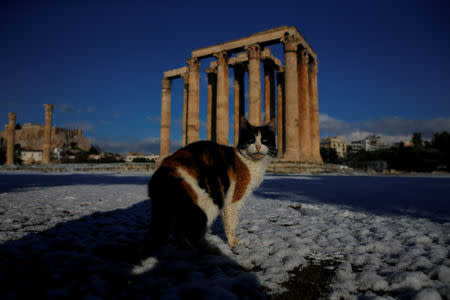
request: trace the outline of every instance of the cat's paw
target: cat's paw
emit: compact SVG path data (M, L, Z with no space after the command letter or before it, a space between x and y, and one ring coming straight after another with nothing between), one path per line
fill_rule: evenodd
M234 248L238 246L240 242L238 238L234 238L230 240L228 240L228 245L229 243L230 248Z

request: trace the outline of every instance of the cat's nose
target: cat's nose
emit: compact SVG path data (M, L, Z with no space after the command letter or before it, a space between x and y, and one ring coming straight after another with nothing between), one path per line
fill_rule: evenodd
M260 151L261 147L260 145L255 145L256 150L259 151Z

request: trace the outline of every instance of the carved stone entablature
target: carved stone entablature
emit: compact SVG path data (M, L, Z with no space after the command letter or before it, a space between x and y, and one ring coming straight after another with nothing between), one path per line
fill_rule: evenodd
M260 59L261 55L261 48L259 44L257 43L253 44L245 47L246 48L244 49L248 51L249 59Z
M200 62L198 58L190 58L186 59L187 63L188 63L189 69L191 72L194 71L198 72L200 68Z
M166 91L171 89L171 85L172 81L168 78L163 78L161 83L162 89L162 90L166 90Z
M297 52L300 41L296 36L292 35L287 35L281 39L281 41L284 45L284 51L287 52Z
M219 52L214 55L217 59L217 64L220 65L226 65L228 63L229 55L226 51L223 51Z

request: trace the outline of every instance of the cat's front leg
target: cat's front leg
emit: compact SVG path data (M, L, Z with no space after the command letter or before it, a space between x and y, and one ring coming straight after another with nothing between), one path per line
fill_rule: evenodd
M225 206L222 213L222 217L224 225L225 232L227 237L228 243L231 248L237 247L239 243L239 239L237 239L235 235L235 231L238 221L238 208L236 204L229 203L229 204Z

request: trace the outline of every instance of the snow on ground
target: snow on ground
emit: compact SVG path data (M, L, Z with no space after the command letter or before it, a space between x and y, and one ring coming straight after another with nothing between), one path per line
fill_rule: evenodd
M144 237L149 222L151 202L146 196L146 186L151 174L90 174L74 173L52 174L35 174L16 172L0 172L0 281L4 287L0 290L0 299L14 299L46 297L59 299L68 296L83 299L117 298L170 299L193 297L197 299L240 299L245 295L250 299L263 299L282 291L292 269L325 260L333 260L335 276L329 287L328 299L350 299L360 297L371 299L411 298L418 299L450 299L450 259L449 255L450 233L450 178L334 176L267 175L263 184L248 200L241 211L237 235L240 239L240 246L232 252L228 247L219 219L206 238L222 251L222 256L177 249L172 243L142 262L137 261L133 245Z

